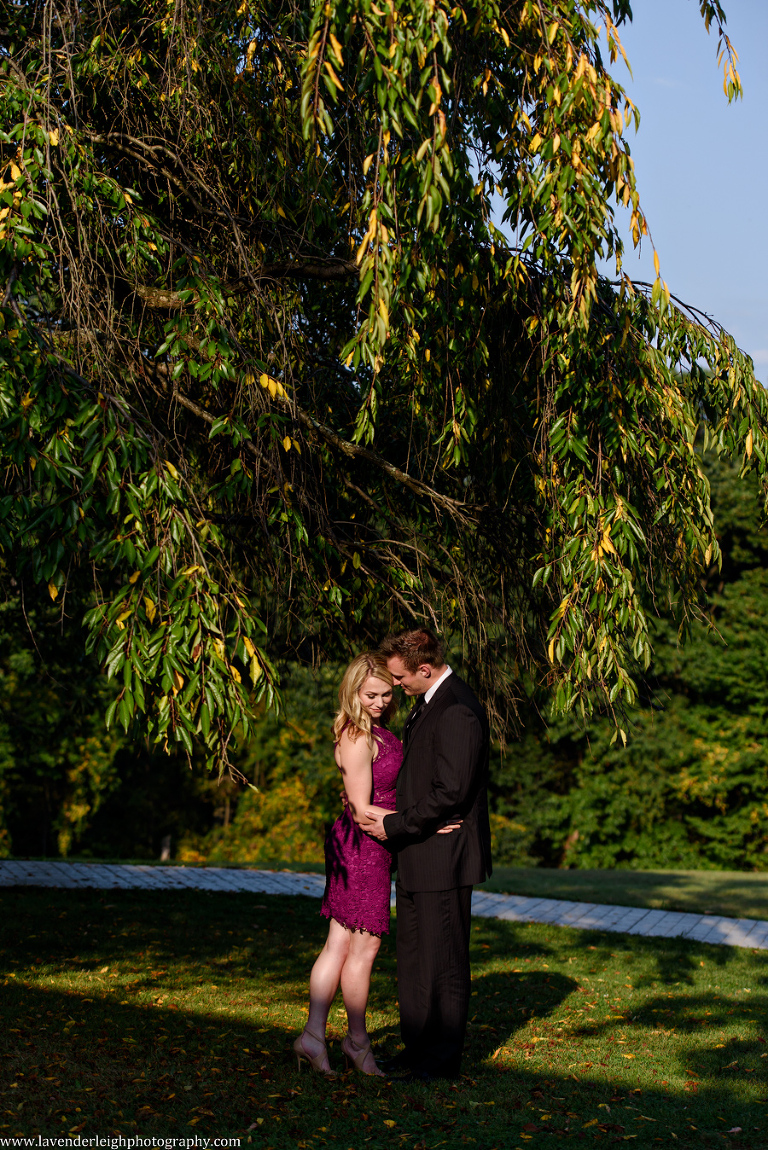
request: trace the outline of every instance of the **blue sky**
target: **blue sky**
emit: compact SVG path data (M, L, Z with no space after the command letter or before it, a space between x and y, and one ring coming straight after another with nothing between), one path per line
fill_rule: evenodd
M716 318L754 360L757 377L768 384L768 80L768 0L722 0L728 18L727 31L737 52L745 97L729 105L722 89L722 73L717 64L717 35L714 28L707 34L695 0L633 0L634 22L620 31L634 77L619 62L611 69L642 113L639 133L629 132L641 199L661 262L661 273L672 293ZM639 260L626 228L625 270L635 279L654 280L651 244L644 243Z

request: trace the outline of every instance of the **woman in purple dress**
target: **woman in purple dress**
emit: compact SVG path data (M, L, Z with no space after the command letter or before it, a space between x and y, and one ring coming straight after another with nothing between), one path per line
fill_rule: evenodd
M348 666L339 689L340 706L334 723L335 759L342 774L347 800L344 811L332 826L326 841L326 886L321 913L330 920L327 940L313 967L310 978L310 1008L304 1031L293 1046L300 1067L303 1059L322 1074L331 1075L325 1041L328 1012L340 984L348 1021L348 1032L341 1045L347 1063L366 1075L378 1074L366 1028L365 1017L372 967L383 936L389 929L392 856L386 847L360 829L369 803L394 809L396 780L402 761L402 744L384 725L393 708L393 680L384 660L377 653L362 653Z

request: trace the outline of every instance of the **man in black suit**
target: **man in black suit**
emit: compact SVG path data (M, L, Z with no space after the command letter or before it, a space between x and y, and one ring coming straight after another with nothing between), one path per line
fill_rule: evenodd
M471 689L446 665L442 646L430 631L422 629L391 636L380 647L396 684L417 700L405 723L403 764L397 782L397 812L389 813L373 806L368 812L371 821L364 828L397 851L397 960L401 1032L405 1050L386 1069L400 1067L416 1078L456 1077L459 1073L466 1031L470 992L469 937L472 886L490 876L492 870L487 797L489 730L485 712ZM459 822L451 834L437 832Z

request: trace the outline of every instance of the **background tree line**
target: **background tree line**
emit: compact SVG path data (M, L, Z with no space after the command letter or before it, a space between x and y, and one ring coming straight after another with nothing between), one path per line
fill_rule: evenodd
M494 754L492 769L493 824L497 862L536 865L768 869L768 710L765 687L768 664L768 536L762 528L756 483L740 481L733 467L706 457L723 567L712 566L707 577L713 631L697 623L684 647L679 646L676 626L666 617L656 624L655 654L625 748L609 718L596 718L585 727L572 718L552 715L545 692L529 690L523 737ZM217 862L321 862L324 828L339 809L339 778L332 758L330 729L339 674L335 663L316 672L293 663L284 667L286 715L263 710L237 755L237 766L258 791L218 780L202 768L190 770L185 758L130 741L122 732L104 730L101 714L116 691L95 665L63 636L53 604L26 602L27 628L18 598L3 604L0 670L0 794L2 802L2 850L6 854L157 858L163 837L171 834L175 859Z

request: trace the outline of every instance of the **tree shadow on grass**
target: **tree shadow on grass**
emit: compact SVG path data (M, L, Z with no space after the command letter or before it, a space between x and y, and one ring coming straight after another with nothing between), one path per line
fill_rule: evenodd
M471 1013L477 1004L476 1021L470 1024L465 1060L467 1072L476 1073L480 1065L494 1054L515 1032L533 1019L547 1019L577 988L577 981L564 975L541 970L517 973L504 971L479 973L473 981L473 995Z
M573 993L577 980L549 968L558 947L518 924L473 923L474 984L472 1025L463 1080L426 1087L397 1085L348 1073L331 1082L296 1068L289 1048L302 1022L308 972L327 930L315 900L201 893L8 891L0 900L0 1019L7 1054L0 1066L0 1135L117 1134L148 1137L241 1136L260 1150L330 1146L383 1148L402 1136L416 1150L467 1145L471 1150L516 1147L528 1133L546 1150L603 1138L607 1144L634 1136L637 1148L665 1144L708 1146L739 1125L743 1133L727 1135L730 1146L766 1147L761 1108L739 1097L739 1073L751 1069L740 1045L723 1049L723 1066L714 1066L712 1050L691 1044L684 1068L691 1087L630 1089L625 1066L569 1070L582 1034L557 1043L552 1016ZM392 939L382 949L371 1002L387 1030L397 1033ZM671 1000L661 994L641 1008L640 1025L657 1031ZM684 1002L691 1034L713 1006L706 995ZM595 961L626 938L582 937L573 946L593 947ZM518 1031L533 1015L542 1042L518 1040ZM515 1058L493 1055L510 1038ZM340 1067L338 1046L332 1043L331 1058ZM764 1010L762 997L748 1005Z

